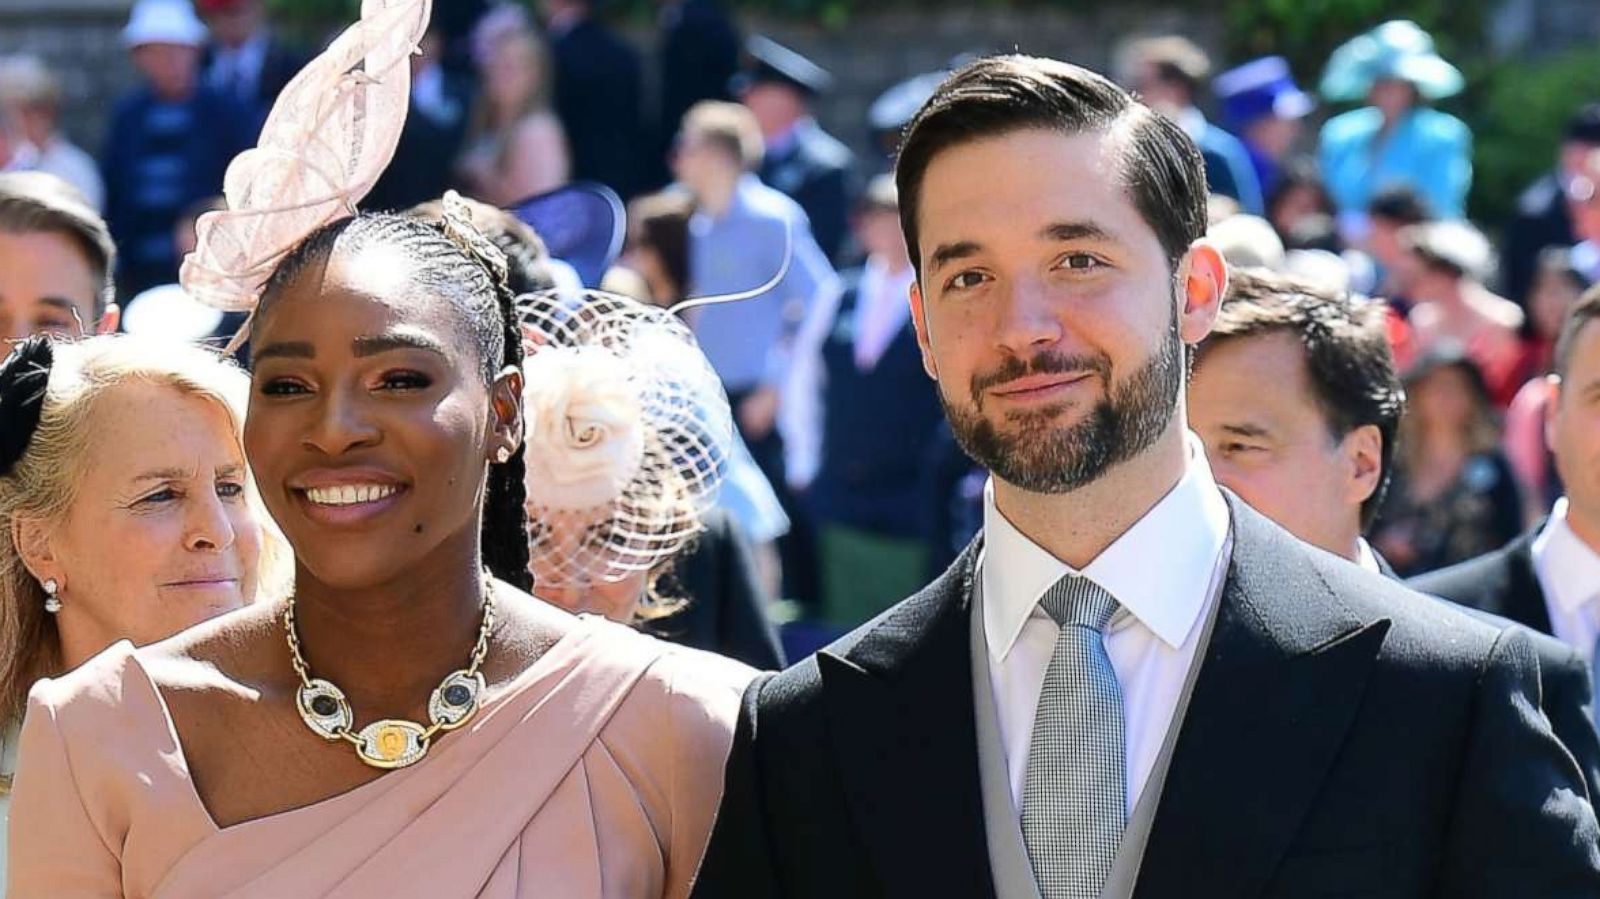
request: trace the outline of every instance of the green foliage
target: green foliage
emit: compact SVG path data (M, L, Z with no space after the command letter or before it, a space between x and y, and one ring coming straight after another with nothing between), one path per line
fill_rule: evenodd
M1472 200L1473 216L1491 220L1503 220L1513 213L1516 197L1525 186L1553 165L1560 133L1566 121L1582 103L1600 101L1600 50L1585 49L1538 61L1500 61L1470 72L1475 102L1466 117L1476 131L1474 186Z

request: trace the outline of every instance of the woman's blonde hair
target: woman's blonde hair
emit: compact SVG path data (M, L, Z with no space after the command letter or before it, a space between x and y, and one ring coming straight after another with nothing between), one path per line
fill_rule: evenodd
M248 396L248 378L238 366L201 347L156 339L114 335L57 343L37 429L14 468L0 479L0 727L15 721L22 711L28 689L38 679L60 673L63 663L56 620L44 610L45 590L25 566L16 543L17 525L24 521L37 521L50 528L64 521L77 498L83 468L87 464L105 398L119 386L139 382L166 386L182 394L212 401L225 411L237 439L240 435ZM271 601L286 594L292 579L292 555L261 504L254 487L247 479L246 497L261 524L263 536L254 601Z

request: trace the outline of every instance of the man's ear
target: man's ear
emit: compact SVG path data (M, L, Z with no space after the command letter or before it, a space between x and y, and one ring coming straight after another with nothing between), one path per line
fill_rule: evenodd
M1377 491L1383 475L1382 464L1383 439L1379 428L1374 425L1363 425L1348 432L1339 445L1344 458L1346 477L1346 502L1358 507L1364 503Z
M929 377L937 381L938 375L931 347L931 342L920 285L919 281L914 281L910 287L909 292L913 324L924 368Z
M1559 408L1562 397L1562 378L1556 374L1551 374L1546 377L1546 395L1543 410L1543 428L1545 447L1552 447L1555 442L1555 431Z
M516 366L506 366L497 376L490 389L491 408L494 418L491 424L493 435L489 447L491 462L500 454L512 455L521 447L524 439L523 389L524 381L522 372Z
M1194 241L1180 263L1176 276L1180 306L1178 310L1180 335L1183 342L1192 346L1204 339L1211 331L1226 292L1228 275L1227 265L1219 250L1204 239Z

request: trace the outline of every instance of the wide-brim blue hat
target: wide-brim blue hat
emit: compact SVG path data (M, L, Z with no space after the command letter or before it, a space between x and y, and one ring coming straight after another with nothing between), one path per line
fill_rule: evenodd
M1423 97L1430 100L1442 99L1459 93L1465 87L1461 71L1437 54L1431 36L1412 21L1392 20L1354 38L1337 48L1331 56L1320 85L1322 95L1332 101L1359 101L1365 99L1376 81L1383 79L1398 79L1412 84Z

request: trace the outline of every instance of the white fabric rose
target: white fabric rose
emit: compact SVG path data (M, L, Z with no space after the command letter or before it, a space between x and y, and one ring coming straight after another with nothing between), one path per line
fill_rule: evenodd
M611 352L597 346L541 348L526 360L524 397L526 424L526 485L529 504L555 510L592 509L614 502L638 473L643 463L645 437L640 398L625 363Z

